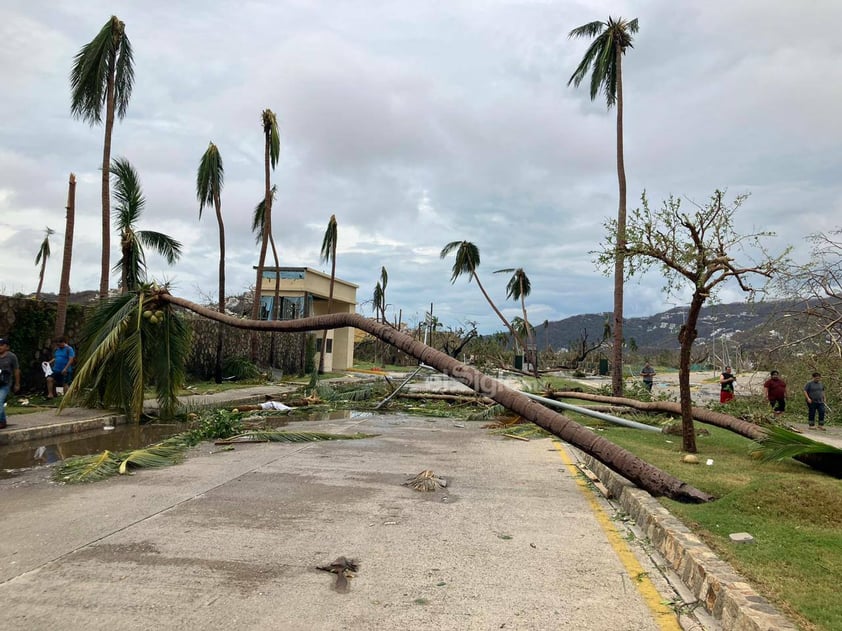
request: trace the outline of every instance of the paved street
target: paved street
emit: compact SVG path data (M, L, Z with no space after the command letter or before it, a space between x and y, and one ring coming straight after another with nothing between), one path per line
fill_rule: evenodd
M614 548L623 535L606 533L589 492L584 492L550 439L522 442L491 435L477 423L393 415L334 421L297 422L290 428L379 435L365 440L299 444L248 444L227 452L203 443L183 464L86 485L66 486L51 483L44 468L0 482L0 596L4 602L0 628L33 630L82 629L500 629L642 630L677 627L669 609L660 627L652 607L673 596L647 593L653 566L631 573ZM314 569L344 555L361 564L347 594L333 592L334 575ZM422 494L400 484L426 468L447 479L447 488ZM610 531L618 526L602 516Z

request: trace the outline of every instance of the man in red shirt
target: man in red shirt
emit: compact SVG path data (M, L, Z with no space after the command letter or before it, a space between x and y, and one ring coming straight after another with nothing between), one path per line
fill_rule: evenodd
M782 414L785 410L787 390L786 382L780 378L778 371L774 370L770 372L770 378L764 382L764 388L766 396L776 416Z

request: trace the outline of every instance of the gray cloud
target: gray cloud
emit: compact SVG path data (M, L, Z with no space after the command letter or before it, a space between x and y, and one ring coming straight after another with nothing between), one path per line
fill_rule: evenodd
M808 12L795 3L749 1L679 4L664 1L619 3L455 2L446 4L257 2L123 2L118 9L135 49L137 82L127 117L115 126L113 156L125 156L138 168L148 202L141 226L167 232L185 244L185 258L172 268L150 256L150 274L171 280L181 295L198 300L215 291L218 236L213 212L199 219L194 180L199 159L211 139L221 150L227 172L222 208L226 224L228 291L237 294L253 284L257 250L250 230L252 210L263 194L261 111L268 107L277 113L282 135L281 159L273 177L279 188L273 221L282 264L322 268L318 250L330 214L339 221L338 275L360 285L359 301L369 300L382 265L390 272L387 300L408 319L421 317L431 301L445 322L479 321L482 331L502 328L475 286L464 277L450 284L451 261L437 257L445 243L466 238L481 248L481 280L509 318L520 314L518 304L505 300L506 278L495 269L522 266L531 278L530 319L539 322L612 309L611 279L594 268L591 251L599 249L604 221L617 213L614 112L566 83L587 45L566 37L571 27L612 14L639 18L641 30L625 60L625 139L630 209L645 188L654 206L671 193L703 203L717 187L751 195L737 218L741 231L774 230L773 250L793 243L801 254L806 233L835 227L842 205L837 108L842 96L841 44L835 33L842 7L831 0L813 1ZM96 34L115 7L101 0L67 8L38 0L4 10L0 24L0 59L4 96L0 104L0 290L32 292L38 280L34 259L45 225L57 230L44 288L57 290L68 172L78 174L73 289L96 288L99 274L99 190L102 129L70 118L68 76L73 55ZM626 315L645 315L681 302L663 295L658 273L635 280L626 302Z

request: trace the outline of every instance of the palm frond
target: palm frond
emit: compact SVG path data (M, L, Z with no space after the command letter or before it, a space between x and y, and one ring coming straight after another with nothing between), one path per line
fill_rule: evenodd
M337 224L335 215L331 215L323 239L320 252L320 261L326 263L330 261L333 256L335 256L337 238Z
M375 396L377 389L373 386L369 385L364 387L349 390L338 393L339 398L346 401L362 401L369 400Z
M316 384L315 389L316 394L321 400L330 402L338 400L340 397L339 393L330 385L327 383Z
M116 355L121 344L123 336L129 325L129 315L133 313L137 303L137 294L125 294L101 302L86 320L82 336L82 351L80 355L86 358L76 372L72 383L67 390L59 406L59 410L80 400L87 403L96 398L99 387L106 375L114 375L109 368L109 359Z
M415 490L425 492L431 492L435 491L439 488L447 487L447 480L438 476L431 470L425 470L405 481L402 485L407 486Z
M486 420L498 417L506 413L506 409L501 405L495 404L477 412L472 413L465 418L469 421L480 420Z
M119 157L112 160L111 173L114 183L113 194L117 203L113 213L118 230L124 231L134 225L139 217L145 205L146 201L142 191L139 175L134 167L126 158Z
M111 62L113 57L114 63L115 110L118 117L124 118L132 92L134 77L132 48L129 40L125 33L125 25L116 16L112 16L101 29L96 36L75 55L70 75L71 91L71 113L74 118L80 118L94 125L102 122L102 110L107 98L108 77L112 70Z
M480 255L479 250L475 244L465 241L455 241L446 245L442 250L440 254L440 258L444 258L453 251L456 250L455 261L452 269L451 282L455 283L456 279L463 274L468 274L472 279L480 262Z
M314 432L297 432L262 430L254 430L225 439L214 441L218 445L248 442L283 442L296 443L341 440L353 440L371 438L378 435L361 433L351 434L338 434Z
M55 480L70 483L91 482L109 477L117 473L119 466L119 461L113 453L107 450L100 454L89 456L82 456L69 459L65 461L55 469L53 476Z
M262 119L264 132L268 146L271 168L275 168L279 157L280 147L280 141L279 132L276 115L271 110L267 109L262 112Z
M263 196L255 207L252 217L252 225L251 229L255 236L255 243L260 244L262 240L263 228L265 221L266 200ZM273 185L270 192L271 199L274 200L277 192L277 186Z
M753 455L759 455L763 462L779 460L814 453L836 454L842 456L842 449L827 444L822 442L813 440L803 435L778 426L765 427L766 436L755 443L749 452Z
M224 182L224 171L223 162L218 149L214 143L210 142L208 148L201 158L197 174L196 190L198 199L200 204L199 209L199 213L200 219L205 205L213 205L216 196L220 195Z
M142 468L154 468L173 465L179 462L183 459L186 447L182 444L166 444L161 443L142 449L134 450L119 456L121 460L118 473L122 475L129 473L129 467Z
M490 429L491 433L497 435L501 435L506 434L526 438L539 438L550 437L553 435L531 422L519 422L499 428Z
M147 230L141 230L136 233L137 237L144 246L154 249L161 255L162 255L169 264L173 264L180 258L182 245L181 243L168 235L159 232Z

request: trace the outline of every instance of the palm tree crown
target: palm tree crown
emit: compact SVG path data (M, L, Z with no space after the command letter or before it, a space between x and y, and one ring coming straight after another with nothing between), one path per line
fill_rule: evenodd
M224 182L224 171L223 162L218 149L214 143L210 142L208 148L201 158L197 174L196 192L199 203L199 215L201 219L203 207L208 206L214 206L217 198L221 193Z
M46 265L47 261L51 255L51 251L49 238L56 232L47 226L45 229L45 235L35 259L35 265L41 265L39 276L39 281L36 292L35 299L38 300L42 289Z
M507 284L507 298L518 300L529 296L531 292L531 282L522 268L505 268L507 269L496 270L494 274L503 273L511 273L513 274Z
M590 99L595 100L601 89L605 93L608 109L615 105L617 98L617 78L619 69L618 54L625 54L627 48L632 48L632 35L637 33L639 28L637 19L629 20L609 17L606 22L594 21L571 30L569 38L594 38L579 65L569 80L568 85L573 84L577 88L591 69L590 90Z
M132 165L125 158L118 158L113 161L111 172L114 178L114 197L117 205L114 211L114 218L120 237L122 256L113 269L121 271L123 293L135 289L146 280L146 263L144 247L152 248L164 257L168 264L174 264L181 255L181 244L170 236L155 231L138 230L136 226L146 202L143 195L138 174Z
M469 274L469 281L475 277L476 270L480 263L480 254L476 245L470 242L464 241L454 241L447 244L442 250L440 254L440 258L445 259L451 252L456 251L455 260L452 269L451 282L454 283L463 274Z
M115 112L120 119L124 118L132 92L134 80L133 55L130 41L125 32L125 24L113 15L92 41L82 47L75 57L70 76L71 86L71 114L94 125L102 122L102 109L108 106L109 89L113 89ZM109 85L112 80L113 75L113 88Z

